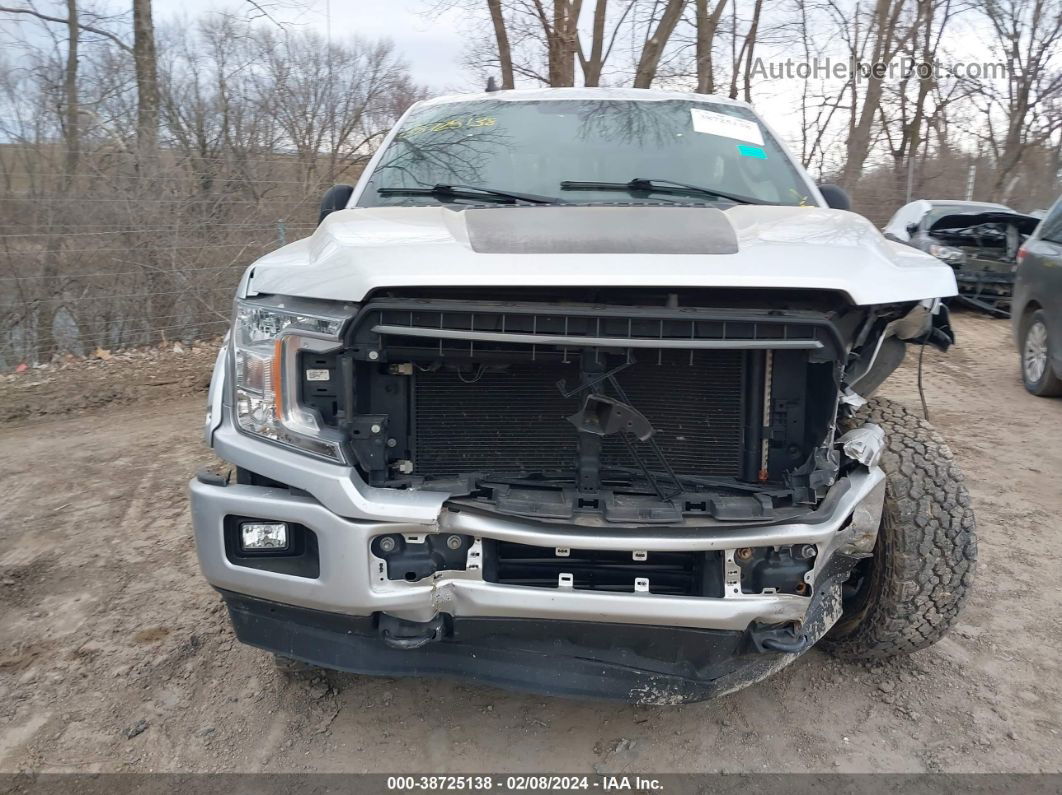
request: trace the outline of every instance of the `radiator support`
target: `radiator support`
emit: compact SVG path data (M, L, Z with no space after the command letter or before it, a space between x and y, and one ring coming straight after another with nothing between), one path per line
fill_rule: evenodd
M580 514L625 524L673 523L691 517L720 520L773 520L820 495L797 482L817 467L836 407L823 399L835 394L841 359L838 331L825 316L816 312L678 307L615 306L394 298L369 301L347 329L343 352L316 355L311 367L337 375L329 384L305 384L302 396L325 420L351 434L350 450L369 486L447 491L454 501L513 515L568 522Z

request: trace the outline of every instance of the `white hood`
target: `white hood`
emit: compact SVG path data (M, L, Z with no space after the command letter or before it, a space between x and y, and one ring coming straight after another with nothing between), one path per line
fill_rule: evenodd
M886 240L870 222L855 213L821 208L742 205L725 210L697 209L712 234L691 225L687 246L677 245L671 228L654 249L653 227L668 214L689 208L653 207L496 207L455 211L441 205L424 207L355 208L331 213L311 237L293 243L263 257L248 269L245 292L249 295L266 293L357 302L378 288L495 286L500 287L743 287L833 290L845 293L855 304L876 304L952 296L957 292L952 269L940 260L909 247ZM540 244L549 237L533 224L548 217L540 214L573 212L606 223L582 234L569 228L566 239L546 252ZM534 234L513 237L511 248L498 247L495 220L506 219L509 229L515 212ZM491 245L477 245L474 225L484 223L495 227ZM600 247L600 229L610 229L608 245ZM712 236L727 239L713 246Z

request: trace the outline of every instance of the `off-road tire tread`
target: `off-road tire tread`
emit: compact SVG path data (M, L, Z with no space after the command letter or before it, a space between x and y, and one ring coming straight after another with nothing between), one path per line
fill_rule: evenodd
M857 413L848 427L856 427L871 421L884 429L887 443L880 464L886 475L885 507L873 566L877 568L867 600L856 615L844 615L823 642L833 655L851 659L883 658L923 649L938 641L951 628L962 608L974 580L977 554L975 520L963 476L948 445L929 423L897 402L875 397Z

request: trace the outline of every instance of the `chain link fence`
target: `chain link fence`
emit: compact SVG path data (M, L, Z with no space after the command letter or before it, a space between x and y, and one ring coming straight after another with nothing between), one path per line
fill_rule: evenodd
M47 362L66 355L83 356L104 350L217 337L229 323L234 289L247 264L285 243L308 235L314 229L318 198L331 180L299 178L293 165L278 157L256 165L259 173L268 167L269 179L251 179L231 172L230 163L168 163L151 174L135 173L120 158L96 163L93 173L75 175L8 168L7 189L0 192L0 369ZM52 187L65 182L65 191Z

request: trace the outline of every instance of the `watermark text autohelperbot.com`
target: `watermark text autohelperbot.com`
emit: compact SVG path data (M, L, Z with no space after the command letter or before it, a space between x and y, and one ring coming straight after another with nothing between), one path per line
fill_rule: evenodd
M750 71L750 77L771 80L849 80L853 77L858 80L941 79L945 78L987 80L1004 79L1012 74L1011 65L1005 62L928 62L912 58L903 58L888 62L869 62L851 59L815 58L808 60L773 60L756 57Z

